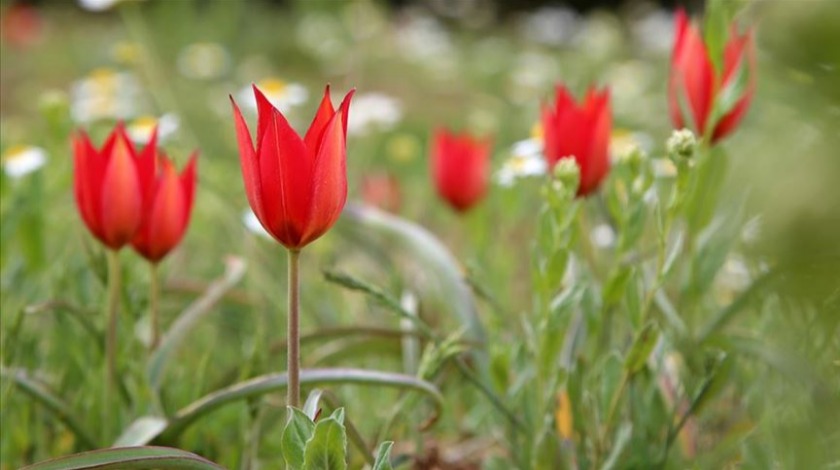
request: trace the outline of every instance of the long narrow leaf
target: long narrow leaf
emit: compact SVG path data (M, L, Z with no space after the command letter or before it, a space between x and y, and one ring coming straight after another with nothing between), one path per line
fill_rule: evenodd
M175 439L186 429L197 420L230 403L286 389L288 377L286 373L279 373L260 376L211 393L176 413L169 426L161 435L159 440L169 442ZM431 399L435 407L434 415L426 421L428 426L436 420L443 407L443 398L440 392L433 384L408 375L352 368L336 368L332 369L305 369L300 372L300 381L301 385L353 384L391 387L421 392Z
M189 470L218 470L222 467L193 453L177 449L162 447L125 447L91 451L58 458L34 464L21 470L81 470L85 469L110 470L156 469Z

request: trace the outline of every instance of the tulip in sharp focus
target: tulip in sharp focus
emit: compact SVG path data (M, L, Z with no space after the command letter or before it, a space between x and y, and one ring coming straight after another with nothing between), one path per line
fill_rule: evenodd
M431 166L433 176L439 195L459 212L465 212L481 200L487 189L489 173L491 142L489 138L477 139L465 133L460 135L452 133L444 129L440 129L435 132L432 145Z
M138 253L152 263L157 263L171 251L182 239L188 226L194 199L196 175L196 154L193 155L180 175L166 155L160 153L155 172L141 179L141 189L144 203L142 221L137 233L132 241L132 245Z
M606 88L600 91L590 88L582 103L578 104L564 85L557 85L554 107L544 106L542 110L542 124L544 135L544 154L551 169L563 158L574 158L580 168L580 181L577 196L585 196L596 190L609 171L609 149L611 126L611 117L609 92Z
M733 131L744 116L750 104L755 88L755 51L752 31L740 35L733 26L724 48L721 64L723 70L716 70L707 48L697 27L691 23L684 11L680 10L676 15L675 25L676 35L672 58L669 85L669 109L674 126L679 129L691 124L693 129L702 137L710 131L711 142L715 142ZM745 72L747 80L741 91L736 85ZM737 91L741 93L737 96L724 96Z
M258 88L253 86L259 112L255 147L246 123L238 107L232 98L242 171L249 203L261 224L273 237L290 250L296 251L323 235L337 220L346 201L347 191L346 168L346 137L349 106L354 90L347 94L337 110L333 108L327 86L321 104L305 136L301 138L291 127L282 113L273 106Z
M83 131L74 135L74 190L77 206L83 220L88 228L95 237L110 249L118 250L131 241L140 227L143 209L141 178L145 175L154 175L156 139L152 139L142 152L138 152L128 138L122 125L118 125L111 134L101 149L97 150Z

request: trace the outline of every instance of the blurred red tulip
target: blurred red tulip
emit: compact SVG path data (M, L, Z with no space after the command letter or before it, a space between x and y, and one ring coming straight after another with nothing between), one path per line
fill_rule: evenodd
M0 13L0 36L5 41L17 47L24 48L31 46L39 42L42 37L43 25L43 21L37 8L23 3L14 3Z
M347 94L337 110L333 108L327 86L320 106L303 140L291 127L281 112L275 108L259 90L253 86L259 113L255 148L246 123L237 105L231 96L239 146L241 167L249 202L260 223L273 237L290 250L298 250L321 236L337 221L346 201L347 191L346 168L346 136L349 107L354 90Z
M431 160L431 169L439 195L451 205L457 212L465 212L481 200L487 191L491 142L490 138L478 139L473 137L466 133L459 135L450 132L444 129L439 129L434 132Z
M706 135L708 126L713 125L711 132L711 142L717 141L733 131L746 113L755 90L755 50L752 30L740 35L733 25L723 53L722 71L716 71L698 28L691 23L684 11L680 10L676 14L675 25L676 35L672 58L669 85L669 108L674 127L681 128L692 122L693 128L699 135ZM724 105L721 101L725 94L737 91L736 85L742 72L748 74L746 85L739 95L732 97L734 102ZM715 105L725 107L715 112Z
M114 129L100 151L96 150L84 132L79 132L73 137L74 151L74 190L77 206L83 220L94 236L109 248L118 250L133 239L141 223L142 209L141 175L154 174L155 160L155 138L138 154L121 124Z
M402 201L400 185L399 181L394 175L379 173L364 175L362 182L362 198L365 203L372 205L392 213L398 213L400 209Z
M152 263L157 263L171 251L183 238L191 216L195 190L197 153L193 155L179 177L174 166L165 154L160 153L158 157L156 171L150 175L141 175L141 189L143 200L143 213L141 225L131 244L137 252Z
M606 88L600 91L590 88L580 106L564 85L558 84L556 88L556 95L554 107L542 106L542 124L544 136L544 153L549 167L553 169L559 160L565 158L574 158L580 169L580 181L577 196L585 196L596 190L609 171L609 140L611 129L611 118L609 92Z

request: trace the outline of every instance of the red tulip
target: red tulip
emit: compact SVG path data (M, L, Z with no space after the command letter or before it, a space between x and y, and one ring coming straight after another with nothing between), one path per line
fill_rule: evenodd
M444 129L439 129L434 132L431 160L431 169L439 195L459 212L465 212L481 200L487 189L491 142L490 138L480 139L474 138L468 134L457 135Z
M554 108L543 106L542 113L542 124L544 136L544 153L549 167L553 169L561 158L574 158L580 170L580 181L577 196L585 196L596 190L609 171L609 138L611 130L611 117L609 92L606 88L600 91L590 88L581 104L577 104L574 98L562 84L556 86L556 96Z
M117 251L133 239L141 223L142 209L141 175L153 174L154 166L155 138L150 142L139 155L126 135L122 125L118 125L106 141L101 150L96 151L85 132L78 132L74 137L74 190L77 206L84 222L95 237L108 247Z
M722 72L715 69L706 46L697 27L691 24L684 11L678 10L675 21L676 37L672 58L669 85L669 107L672 120L676 128L686 127L686 122L693 123L694 130L701 135L706 135L708 126L713 125L711 132L711 141L715 142L734 130L745 114L750 104L755 88L755 51L752 31L740 35L732 26L729 38L725 46L722 64ZM744 90L730 108L717 111L725 113L711 122L715 105L719 106L723 91L735 85L741 73L748 73L748 81ZM690 115L685 116L684 111Z
M254 85L259 114L255 149L245 120L232 97L242 173L249 202L260 223L273 237L290 250L298 250L324 234L337 220L346 201L347 191L346 168L346 136L349 105L355 89L347 94L337 110L333 108L327 86L320 106L303 140L291 127L281 112L275 108Z
M132 241L132 245L137 252L152 263L157 263L171 251L183 238L190 219L194 199L196 175L196 153L192 156L179 177L174 166L165 154L160 153L155 173L141 177L141 190L144 203L142 221L139 229Z

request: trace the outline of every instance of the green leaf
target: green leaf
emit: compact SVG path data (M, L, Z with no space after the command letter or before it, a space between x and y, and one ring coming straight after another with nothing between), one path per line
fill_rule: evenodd
M345 417L345 413L344 408L339 408L335 409L329 418L336 419L340 424L344 425Z
M58 458L34 464L21 470L81 470L86 469L109 470L158 469L187 470L216 470L224 468L195 454L178 449L162 447L126 447L97 450Z
M320 421L315 427L313 436L306 446L302 468L304 470L344 470L348 467L346 462L347 446L346 432L344 426L334 414L330 417ZM342 411L340 415L343 420L343 410L338 409Z
M722 74L723 66L723 54L727 38L727 30L729 22L727 9L725 6L725 0L707 0L705 12L704 39L709 57L718 75Z
M289 468L293 470L298 470L303 467L306 443L312 438L316 424L302 411L292 407L287 407L289 418L283 431L281 442L281 451L286 462Z
M629 266L624 265L619 267L611 276L604 289L604 302L605 306L612 306L621 298L625 290L630 277L633 272L633 268Z
M167 425L167 419L156 416L144 416L135 420L128 426L114 443L113 447L143 446L147 444L163 430Z
M246 268L245 262L238 258L231 257L226 260L226 268L223 276L211 283L203 295L191 304L187 308L176 320L163 337L160 345L153 353L149 360L147 367L147 374L151 385L154 390L159 389L162 377L169 360L170 355L174 352L196 323L209 312L221 300L225 293L233 287L244 275Z
M177 412L170 420L170 424L160 437L161 442L169 442L175 439L185 430L196 421L229 404L286 389L288 381L287 373L279 373L260 376L213 392ZM435 409L434 414L427 421L427 427L437 419L443 407L443 397L438 389L433 384L409 375L351 368L332 368L328 369L305 369L300 372L300 385L352 384L369 385L377 387L391 387L419 392L431 398Z
M636 373L642 369L645 365L646 361L656 344L659 336L659 331L654 322L648 322L637 335L632 346L625 359L624 366L627 373L631 375Z
M390 460L390 453L394 443L393 441L385 441L380 444L376 453L376 459L374 464L371 470L393 470Z

